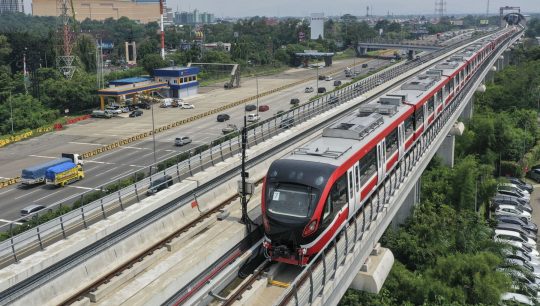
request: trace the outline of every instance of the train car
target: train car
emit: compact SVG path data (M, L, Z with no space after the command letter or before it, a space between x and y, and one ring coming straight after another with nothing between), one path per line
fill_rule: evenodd
M386 174L398 165L416 141L424 145L425 132L452 102L456 94L463 88L470 77L493 51L496 44L511 30L470 46L404 82L376 100L362 105L357 112L343 118L337 123L323 130L322 136L295 150L291 154L272 163L264 180L261 205L265 235L263 244L267 255L271 260L297 265L306 265L312 257L322 250L347 224L350 219L362 209L363 204L385 180Z

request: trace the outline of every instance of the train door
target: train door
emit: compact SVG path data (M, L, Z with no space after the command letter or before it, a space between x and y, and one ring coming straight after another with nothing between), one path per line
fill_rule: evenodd
M355 168L356 166L356 170L358 166L357 162L354 166L347 170L348 184L348 199L349 217L353 216L356 209L357 197L359 197L356 192L358 184L358 178L356 177Z
M385 176L386 168L386 164L385 139L383 139L377 146L377 158L378 178L378 183L384 182L383 181Z
M398 127L398 146L399 158L398 158L400 161L404 154L404 152L405 144L404 146L405 140L404 127L404 123L402 122Z

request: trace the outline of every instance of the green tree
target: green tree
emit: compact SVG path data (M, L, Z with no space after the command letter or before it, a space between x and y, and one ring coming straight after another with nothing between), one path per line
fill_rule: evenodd
M154 72L154 69L161 68L168 66L168 63L164 60L163 60L159 54L150 54L145 57L142 61L142 65L147 73L153 76Z

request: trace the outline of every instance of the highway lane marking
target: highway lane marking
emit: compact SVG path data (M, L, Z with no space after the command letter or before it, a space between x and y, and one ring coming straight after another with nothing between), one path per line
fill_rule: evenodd
M141 168L145 168L148 166L134 165L129 165L128 166Z
M23 223L8 220L2 219L0 219L0 222L8 223L12 223L17 225L21 225Z
M38 191L43 190L39 188L36 188L34 191L26 193L25 194L15 198L13 199L17 199L16 200L27 196Z
M52 196L58 193L63 191L63 189L61 189L57 191L49 194L40 198L38 201L42 201L44 199ZM35 201L34 203L36 203Z
M118 168L119 167L114 167L110 169L109 169L98 174L94 175L95 177L100 176L114 170Z
M77 142L67 142L71 144L87 145L99 146L103 146L104 144L95 143L91 143Z
M51 159L56 159L57 157L42 156L38 155L29 155L27 156L34 157L42 158Z
M93 161L87 160L89 161L85 161L85 163L93 163L102 164L113 165L116 163L104 162L97 161Z
M150 148L144 148L129 146L124 147L127 148L131 149L144 150L150 150Z
M73 186L69 185L65 187L80 189L89 190L101 190L99 189L94 188L79 186Z
M16 189L15 188L11 188L13 189L10 189L0 193L0 195L2 195L12 191Z

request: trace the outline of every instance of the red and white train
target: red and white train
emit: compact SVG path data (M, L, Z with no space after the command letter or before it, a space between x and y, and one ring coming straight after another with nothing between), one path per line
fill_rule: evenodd
M265 238L263 244L271 260L298 265L304 265L334 238L354 215L360 211L364 203L385 179L386 174L397 165L416 142L421 141L423 134L452 102L454 97L464 86L470 78L495 49L518 29L507 28L476 43L426 70L385 94L376 101L362 105L357 113L342 118L340 122L323 130L322 136L312 141L302 148L297 149L290 155L273 162L265 177L262 196L262 209Z

